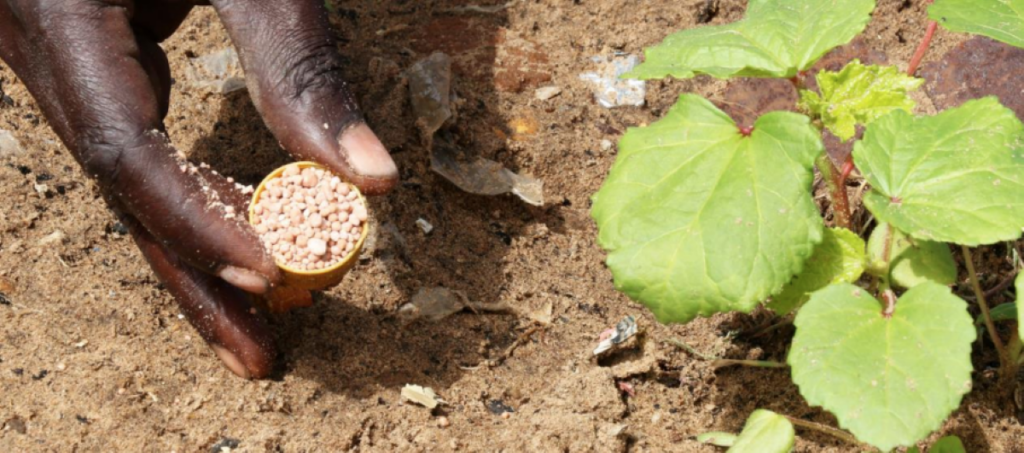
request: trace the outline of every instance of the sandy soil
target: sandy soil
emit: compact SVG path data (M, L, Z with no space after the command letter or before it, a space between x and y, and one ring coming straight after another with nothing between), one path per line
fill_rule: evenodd
M664 341L676 337L704 353L727 357L784 360L791 328L757 339L748 334L771 320L761 315L723 315L682 326L659 326L645 310L614 290L589 215L590 200L616 156L600 142L615 141L628 126L655 121L684 90L721 100L725 83L706 79L650 82L646 107L608 110L597 105L577 74L595 69L590 56L639 52L676 28L695 26L704 0L519 1L496 13L468 12L452 9L470 3L456 0L386 1L338 1L333 20L351 66L351 79L369 118L401 167L402 183L392 194L372 201L378 226L376 246L339 287L318 296L316 306L269 318L281 349L280 371L272 381L248 382L231 376L186 322L89 182L45 123L31 97L9 69L0 65L0 82L14 105L0 105L0 128L12 131L27 154L0 160L0 310L0 451L219 451L223 446L245 451L720 451L697 443L693 436L709 430L738 431L750 412L760 407L834 426L834 417L804 404L785 370L717 369ZM192 157L249 184L289 159L261 122L245 91L220 96L185 84L187 60L231 45L212 11L199 8L166 44L177 82L166 124L173 142ZM509 196L487 197L465 194L429 169L429 152L420 144L402 71L437 49L454 56L461 117L455 131L459 143L481 155L545 180L547 203L538 209ZM1012 401L994 386L990 353L976 363L976 388L938 434L961 435L970 451L1015 452L1024 433ZM925 17L920 2L882 0L865 35L866 46L904 68L924 29ZM440 323L401 326L394 314L418 289L435 285L463 291L473 300L510 303L515 314L458 314ZM638 315L644 332L634 344L600 361L591 357L599 332L630 313ZM400 402L399 391L407 382L432 387L448 404L433 411ZM834 438L800 430L797 451L858 451ZM744 1L725 0L710 23L729 23L741 17ZM534 119L541 126L533 135L510 137L509 122ZM929 61L964 38L941 30ZM545 102L534 99L535 88L557 84L563 93ZM436 228L424 235L414 223L421 217ZM619 382L634 385L635 397L619 391ZM64 239L39 245L57 230ZM1001 280L997 266L985 281ZM552 323L541 322L550 308Z

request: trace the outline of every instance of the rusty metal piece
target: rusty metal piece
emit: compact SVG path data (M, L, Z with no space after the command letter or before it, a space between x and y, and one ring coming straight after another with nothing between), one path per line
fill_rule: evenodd
M1024 119L1024 96L1021 91L1020 78L1024 71L1024 50L983 37L975 37L953 48L938 62L926 64L918 73L929 81L925 86L927 95L940 110L958 106L969 100L987 96L997 96L1002 104L1014 111L1018 117Z

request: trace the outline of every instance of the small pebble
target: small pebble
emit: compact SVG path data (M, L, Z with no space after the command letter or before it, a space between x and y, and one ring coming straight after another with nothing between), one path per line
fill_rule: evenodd
M315 255L320 256L324 255L327 251L327 244L321 239L319 238L309 239L307 247L309 251Z
M448 418L444 416L442 416L437 419L437 423L439 427L444 428L446 428L450 426L450 422Z

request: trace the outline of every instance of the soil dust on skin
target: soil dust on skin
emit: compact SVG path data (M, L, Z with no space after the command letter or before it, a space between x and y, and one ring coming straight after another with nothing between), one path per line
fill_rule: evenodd
M804 404L785 370L730 368L718 370L665 342L675 337L708 355L784 361L791 327L756 339L749 334L773 321L765 315L722 315L681 326L661 326L641 307L615 291L589 215L590 195L598 189L617 153L600 145L604 139L615 143L627 127L656 121L684 91L720 100L726 83L705 78L648 82L647 106L609 110L598 106L577 74L594 70L591 56L638 52L679 28L696 26L705 0L512 1L507 8L466 8L467 1L348 1L334 2L332 16L353 85L370 123L393 153L401 172L401 183L391 194L372 200L376 244L340 286L317 297L315 306L270 318L281 351L278 373L273 380L250 382L232 376L186 322L123 230L42 118L34 101L8 68L0 66L1 87L14 105L0 104L0 128L12 131L27 152L0 160L0 385L0 451L219 451L223 446L249 451L721 451L694 441L704 431L738 431L751 411L760 408L835 426L833 416ZM210 9L198 9L165 45L176 81L166 128L174 144L191 158L249 185L289 159L261 122L245 90L223 95L200 91L183 82L189 59L231 46L224 29ZM547 205L533 208L510 196L486 197L465 194L432 172L412 116L403 71L438 49L452 55L460 117L453 133L457 143L510 169L544 179ZM970 451L1015 451L1023 432L1011 400L993 385L990 350L977 361L975 389L930 442L947 433L961 436ZM864 38L869 47L904 68L926 24L922 2L881 0ZM439 286L464 292L470 300L511 304L516 313L459 313L438 324L401 325L394 313L421 288ZM600 332L628 314L637 314L644 332L626 348L598 361L591 356ZM432 410L400 402L400 388L408 383L432 387L447 404ZM797 451L859 451L830 437L800 429ZM729 23L742 17L744 0L722 0L710 24ZM1005 277L1004 249L985 252L989 288ZM934 61L965 38L941 30L926 61ZM534 134L513 136L507 124L525 119L541 125ZM534 89L548 84L562 87L561 94L547 101L535 100ZM435 228L426 235L415 224L422 217ZM620 381L634 386L635 397L618 390ZM477 6L498 6L505 2L481 0ZM550 306L552 322L539 323ZM922 96L922 112L932 108Z

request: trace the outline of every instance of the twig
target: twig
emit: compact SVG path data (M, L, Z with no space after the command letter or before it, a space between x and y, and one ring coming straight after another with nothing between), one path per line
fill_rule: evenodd
M533 334L543 330L546 327L538 326L532 326L521 334L519 335L517 339L496 358L485 360L474 366L460 366L461 370L472 371L476 370L482 367L492 368L501 364L512 355L517 348L530 338Z
M781 328L793 324L793 316L787 315L784 319L761 330L751 336L751 338L759 338L765 336L770 333Z
M998 353L1000 359L1002 376L1004 379L1008 379L1011 369L1009 361L1009 356L1002 340L996 330L990 314L990 310L978 278L970 249L966 246L961 246L964 259L970 279L978 304L981 309L984 320L991 339Z
M1006 289L1014 282L1016 277L1020 271L1019 269L1014 269L1011 273L998 284L994 287L984 292L986 298L991 298L997 295Z
M678 348L686 351L692 355L701 359L705 361L714 361L719 358L713 356L709 356L698 351L677 338L669 338L664 341Z
M825 425L785 415L783 416L794 425L807 429L817 431L821 433L826 434L847 442L851 444L863 448L867 447L852 435L842 430Z

